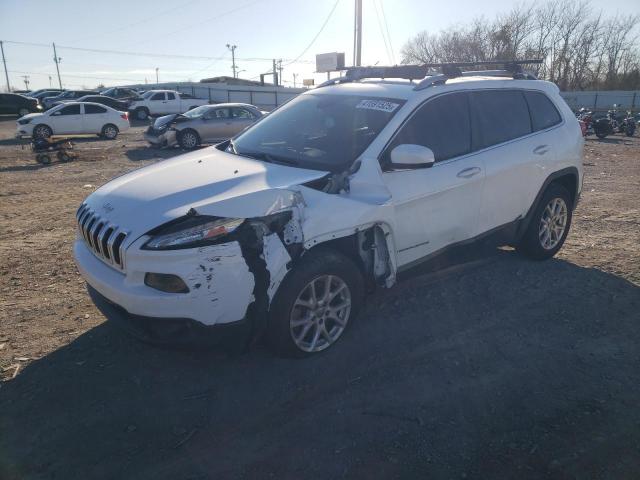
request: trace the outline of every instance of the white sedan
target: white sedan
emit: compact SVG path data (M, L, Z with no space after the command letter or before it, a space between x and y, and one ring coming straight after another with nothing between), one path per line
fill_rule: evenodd
M101 104L86 102L74 102L59 105L45 112L29 114L22 117L17 121L17 137L47 138L53 135L67 135L96 134L108 139L115 139L119 132L128 130L130 126L127 112L122 112Z

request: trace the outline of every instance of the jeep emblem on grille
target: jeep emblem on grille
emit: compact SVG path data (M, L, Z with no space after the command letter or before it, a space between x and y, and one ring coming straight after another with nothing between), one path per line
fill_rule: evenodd
M113 211L114 207L109 203L104 203L102 207L106 212L110 212Z

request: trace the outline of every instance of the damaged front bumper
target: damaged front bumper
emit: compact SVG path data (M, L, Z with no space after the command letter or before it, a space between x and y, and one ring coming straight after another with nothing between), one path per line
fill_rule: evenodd
M74 244L74 255L78 269L89 285L112 303L119 306L131 315L161 319L168 318L187 318L206 326L232 323L245 319L249 305L253 303L254 278L237 242L227 243L192 249L156 252L140 250L135 243L126 251L126 272L117 270L96 256L80 237ZM188 287L188 293L169 293L155 289L145 284L146 273L158 273L179 276Z
M157 130L150 126L144 133L144 139L152 145L158 147L168 147L173 146L177 144L177 138L175 130L167 129L161 131Z
M133 336L145 342L159 345L192 347L197 346L208 347L214 345L221 345L227 347L236 345L241 348L251 336L253 329L252 324L245 319L228 324L214 325L208 326L189 318L170 318L150 317L131 314L120 306L112 302L92 287L87 285L88 292L94 304L108 320Z

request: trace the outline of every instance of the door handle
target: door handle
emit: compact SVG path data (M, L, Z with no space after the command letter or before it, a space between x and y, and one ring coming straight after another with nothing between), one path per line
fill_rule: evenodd
M533 151L533 153L539 155L543 155L547 153L549 151L548 146L549 145L538 145Z
M464 169L457 173L457 177L462 178L470 178L481 172L481 169L478 167L470 167L465 169Z

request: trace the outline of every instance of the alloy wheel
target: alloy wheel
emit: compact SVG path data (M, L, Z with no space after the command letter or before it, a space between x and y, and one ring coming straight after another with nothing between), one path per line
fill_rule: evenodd
M553 198L547 205L544 210L539 225L539 238L541 246L546 250L550 250L556 247L562 238L566 228L568 213L567 205L562 198Z
M351 293L347 284L338 276L325 274L315 278L303 288L294 303L290 316L290 331L293 341L300 350L310 353L322 351L335 343L342 334L347 324L351 310Z
M109 139L112 139L116 137L117 135L117 129L116 131L115 127L109 126L104 129L104 136Z
M183 147L188 149L193 148L197 145L197 141L196 137L193 133L187 132L185 133L184 133L182 137L182 141Z

